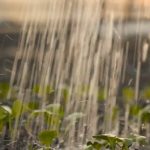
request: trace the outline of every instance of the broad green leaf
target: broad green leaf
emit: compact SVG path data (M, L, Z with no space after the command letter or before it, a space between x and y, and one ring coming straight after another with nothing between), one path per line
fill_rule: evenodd
M40 132L38 136L39 140L43 145L50 146L55 138L58 136L57 131L53 130L51 131L47 130L49 131L44 131Z

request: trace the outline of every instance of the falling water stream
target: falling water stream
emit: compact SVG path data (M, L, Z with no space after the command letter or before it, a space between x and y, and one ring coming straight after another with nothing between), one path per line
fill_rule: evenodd
M40 109L44 110L49 104L54 105L58 105L63 109L64 117L58 125L53 119L47 126L44 122L44 116L34 119L29 124L33 127L29 132L34 136L39 132L43 130L55 130L60 133L59 140L64 142L65 150L76 150L83 149L83 145L94 135L100 133L109 133L119 135L120 115L124 121L124 125L122 135L126 136L130 132L128 128L129 124L129 114L130 104L126 104L123 114L121 108L117 109L122 102L118 102L119 92L122 84L126 83L127 77L128 63L131 52L130 44L126 37L134 32L138 35L135 39L136 43L134 53L135 79L128 79L128 88L131 84L135 92L134 101L135 105L138 103L139 95L142 64L147 58L149 45L148 41L142 42L141 32L146 32L144 26L140 21L140 10L135 22L135 27L126 21L123 15L118 19L116 19L116 13L112 11L108 13L109 6L109 2L101 0L49 0L46 5L42 5L41 1L37 0L43 9L40 14L34 5L27 5L26 9L28 13L24 17L22 25L21 36L19 44L19 48L15 56L10 82L10 86L17 88L17 98L24 103L30 102L36 94L32 92L34 88L39 87L36 101L40 102ZM14 132L13 139L17 139L21 131L21 121L23 121L23 117L15 121ZM134 123L135 127L140 128L141 121L135 120ZM8 92L8 99L11 98L13 90ZM104 101L99 100L100 93L104 96ZM47 87L53 91L47 95ZM149 131L149 124L145 130ZM117 111L114 118L114 109ZM44 12L45 8L47 11L46 15ZM70 124L70 117L73 120ZM138 134L139 130L134 132ZM30 143L30 137L27 142Z

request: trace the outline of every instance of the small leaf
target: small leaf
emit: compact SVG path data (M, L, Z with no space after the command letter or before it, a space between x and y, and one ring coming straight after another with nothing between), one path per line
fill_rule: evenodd
M133 116L138 116L139 113L141 109L141 106L137 105L132 105L130 108L130 114Z
M123 147L126 148L128 148L132 146L133 142L134 141L130 138L119 138L122 139L123 143L122 141L123 145Z
M55 104L50 104L47 106L46 107L47 110L57 110L57 112L60 108L60 104L58 103L53 103Z
M69 90L67 88L63 88L62 91L62 96L64 100L64 102L67 102L69 95Z
M9 84L4 82L5 83L0 83L0 98L2 98L2 99L6 98L10 88Z
M14 117L18 117L22 114L20 113L23 113L29 109L27 106L28 105L23 104L21 100L18 100L14 101L12 108L12 114Z
M147 87L143 90L142 94L144 99L150 99L150 87Z
M54 92L53 88L50 86L46 86L46 94L50 94Z
M150 112L144 112L141 117L142 122L146 123L150 123Z
M105 93L104 89L101 89L98 93L98 100L100 101L104 101L105 99Z
M123 96L126 102L129 102L134 99L134 89L132 88L124 88L123 91Z
M8 106L2 105L1 107L10 114L12 114L12 111L10 107Z
M28 103L28 105L29 109L34 110L39 108L39 102L32 101Z
M0 120L1 120L5 119L8 115L8 113L4 108L0 106Z
M147 140L146 142L147 138L147 137L136 134L131 134L129 137L134 141L132 142L137 142L142 145L143 145L147 144Z
M0 121L0 133L3 131L4 123L3 121Z
M142 121L146 123L146 122L149 123L150 123L150 105L147 106L140 111L141 119Z
M73 113L66 117L65 119L69 121L76 121L76 120L84 117L86 115L81 112L76 112L74 113Z
M38 94L40 90L40 86L38 85L34 85L33 90L34 93Z
M43 131L39 133L38 137L40 141L43 145L50 146L55 138L57 137L57 131L53 130L55 131L52 130L52 131L47 130L49 131Z

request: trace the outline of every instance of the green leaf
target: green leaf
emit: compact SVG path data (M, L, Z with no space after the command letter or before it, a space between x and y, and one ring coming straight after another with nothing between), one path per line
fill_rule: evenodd
M8 106L2 105L1 107L10 114L12 114L12 111L10 107Z
M38 137L40 141L43 145L50 146L55 138L58 136L57 131L53 130L51 131L47 130L49 131L43 131L39 133Z
M141 106L137 105L132 105L130 108L130 114L133 116L138 116L139 113L141 109Z
M101 89L98 93L98 100L100 101L104 101L105 99L105 94L104 89Z
M39 86L41 85L35 85L33 88L33 93L39 94L39 93L43 94L41 93L46 92L46 94L50 94L55 91L53 89L50 85L49 87L49 85L43 88Z
M147 87L143 90L142 95L145 100L146 99L150 99L150 87Z
M68 88L63 88L61 92L62 92L62 96L64 100L64 102L67 102L69 96L69 92Z
M58 103L53 103L55 104L50 104L47 106L46 107L47 110L53 110L58 111L59 110L61 105Z
M67 121L76 121L76 120L84 117L86 115L81 112L76 112L71 114L65 118Z
M146 139L147 141L147 137L136 134L132 134L128 137L130 137L131 140L132 138L133 142L137 142L142 145L148 144L147 143Z
M118 145L122 144L122 148L124 148L124 150L125 150L133 144L131 143L133 143L131 139L125 138L121 138L111 134L103 134L95 136L92 137L98 141L102 141L102 140L107 142L105 143L103 143L103 145L107 145L105 144L107 143L108 146L115 150L117 143Z
M32 101L28 103L28 105L29 109L34 110L38 109L39 107L39 102Z
M144 112L141 117L142 122L146 123L150 123L150 112Z
M1 99L5 99L6 98L9 91L10 87L8 83L0 83L0 97Z
M119 138L122 139L123 147L125 150L127 149L128 150L128 148L132 146L133 142L134 141L130 138Z
M87 143L87 147L84 148L87 150L91 150L96 149L94 150L99 150L103 147L105 146L97 141L93 141L95 142L88 141Z
M54 92L54 89L50 86L46 86L46 90L45 88L46 92L46 94L50 94Z
M110 134L103 134L95 136L92 137L98 140L105 140L109 141L110 140L115 140L121 142L122 142L122 140L118 138L117 137L117 136Z
M37 116L45 114L52 116L50 115L54 115L52 112L48 111L45 109L40 109L38 110L34 110L31 114L31 116Z
M40 90L40 86L38 85L34 85L33 90L34 93L38 94Z
M130 88L125 88L123 89L123 93L122 93L124 98L126 102L129 102L134 99L134 89L129 87Z
M59 103L53 103L55 104L51 104L47 106L46 105L46 110L53 112L54 114L60 116L58 117L63 117L64 116L64 112L63 109Z
M147 106L143 109L140 111L140 114L142 122L146 123L150 123L150 105Z
M112 116L113 120L115 120L118 114L119 110L118 106L116 105L113 109L112 113L113 115Z
M7 117L8 117L8 113L1 105L0 108L0 121L1 121Z
M0 121L0 133L3 131L4 123L3 121Z
M25 104L20 100L15 100L17 101L14 101L12 108L12 114L14 117L18 117L22 114L20 113L23 113L29 110L28 106Z
M84 145L84 150L93 150L93 146L91 145L86 145L85 147Z

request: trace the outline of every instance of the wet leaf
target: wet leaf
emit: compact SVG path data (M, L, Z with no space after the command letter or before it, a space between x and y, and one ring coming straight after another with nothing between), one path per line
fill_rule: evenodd
M39 133L38 137L40 141L43 145L50 146L55 138L57 137L57 131L53 130L55 131L51 131L47 130L49 131L43 131Z

